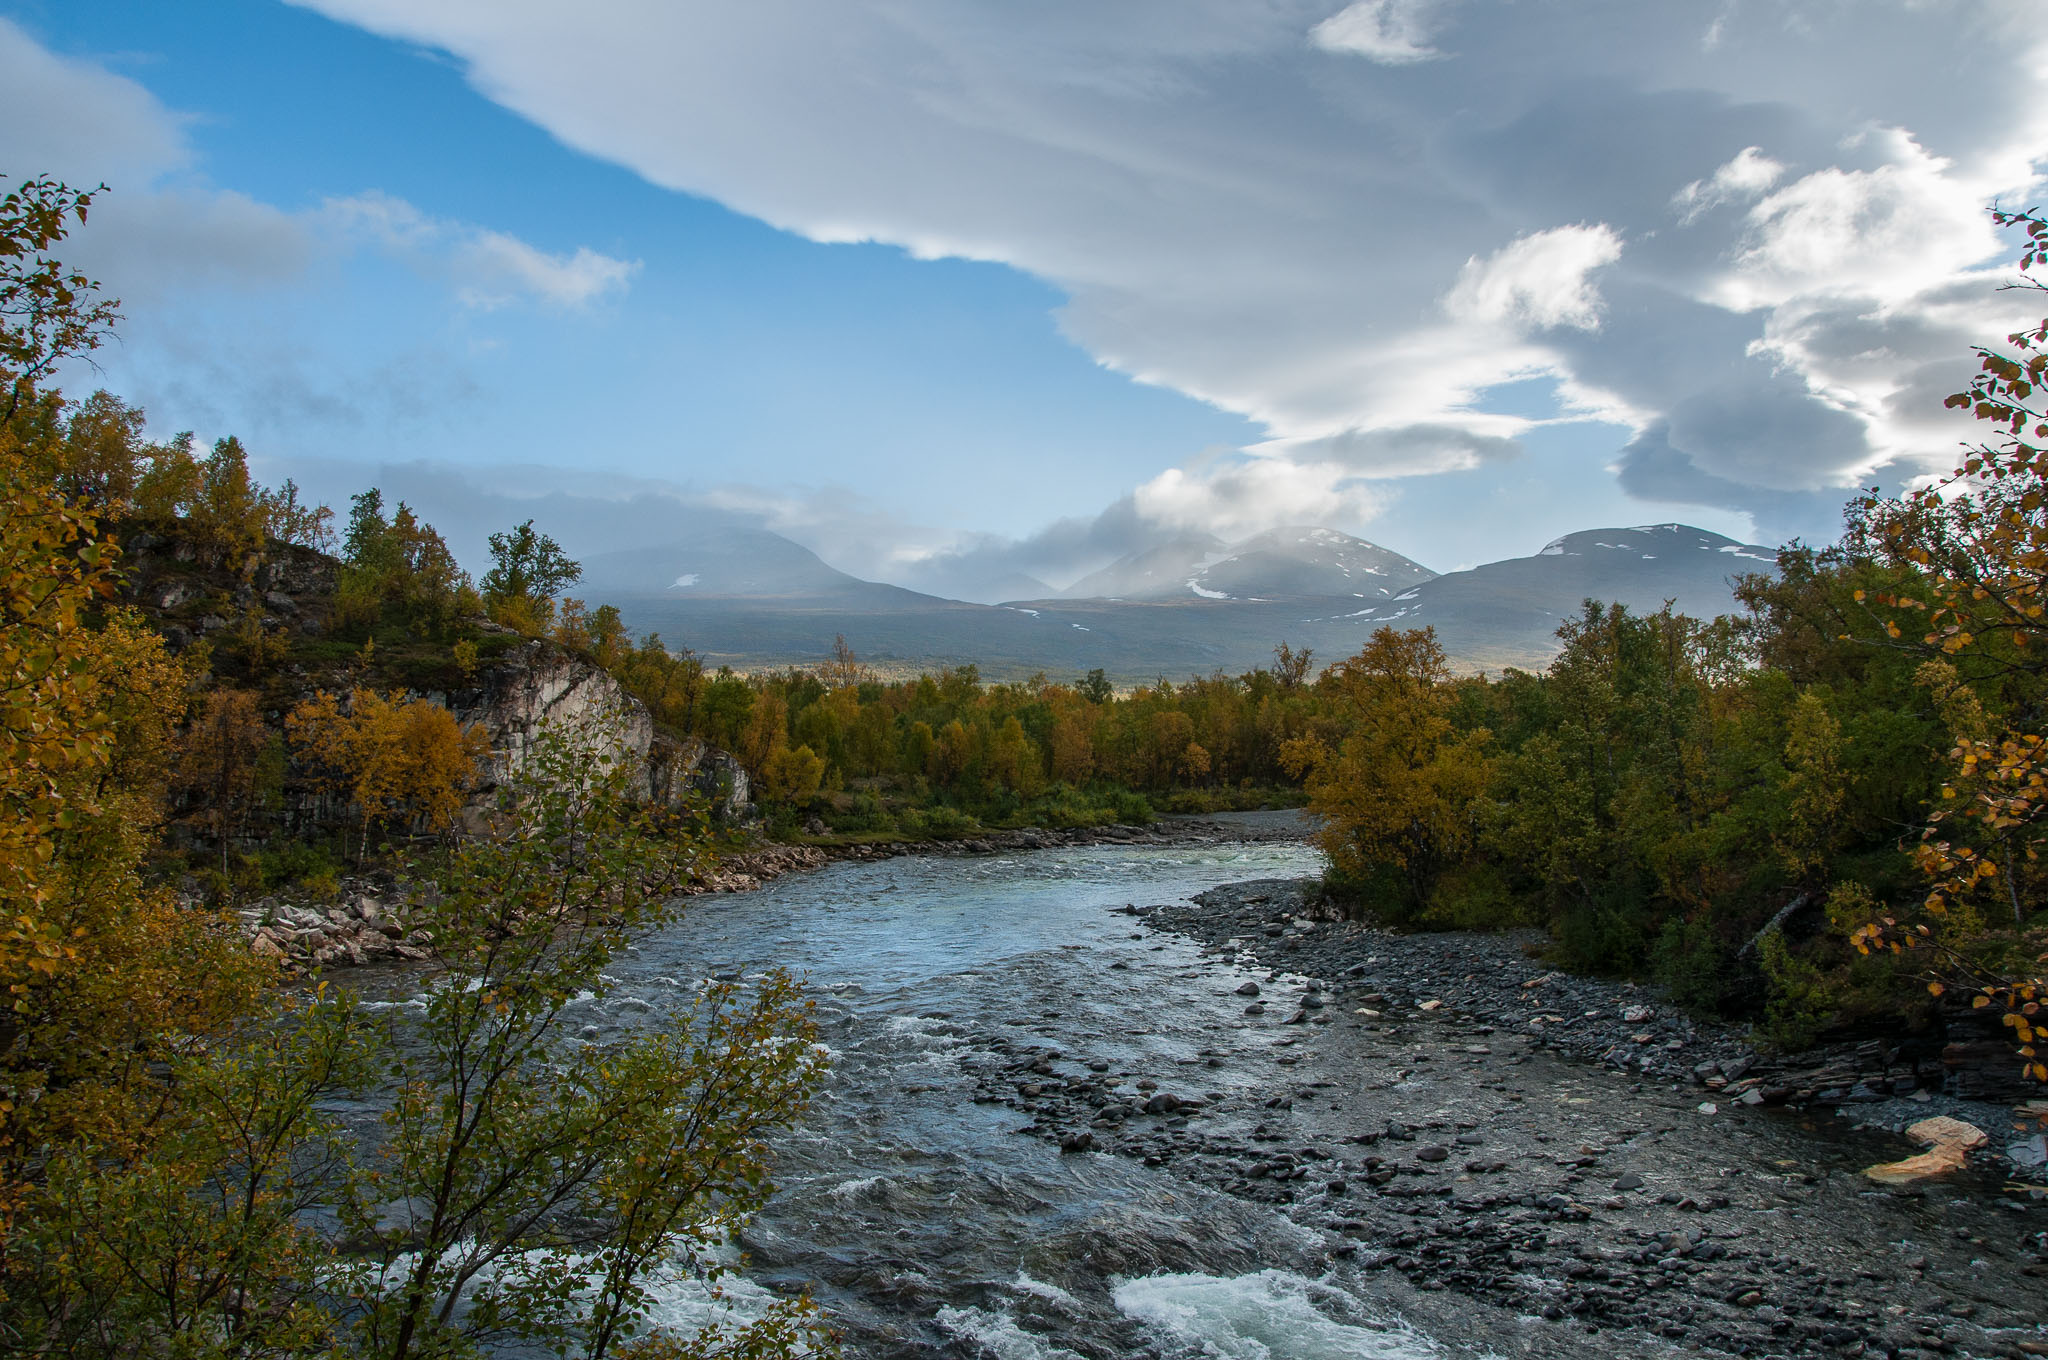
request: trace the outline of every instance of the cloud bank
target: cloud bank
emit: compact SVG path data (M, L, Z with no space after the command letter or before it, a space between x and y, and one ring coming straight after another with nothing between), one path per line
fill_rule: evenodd
M2013 307L1991 291L2001 248L1982 207L2036 191L2048 136L2048 46L2028 0L1696 5L1689 0L1568 0L1538 5L1459 0L1137 0L1116 6L918 0L597 0L570 10L538 0L298 0L332 17L453 54L478 90L580 149L817 240L892 242L919 256L1004 261L1064 288L1063 328L1103 364L1263 422L1272 438L1238 458L1165 470L1133 495L1140 518L1222 530L1307 517L1367 517L1394 497L1384 482L1501 458L1537 423L1609 421L1597 458L1639 498L1738 510L1775 529L1826 534L1845 490L1861 478L1943 467L1962 432L1925 401L1965 376L1968 345L2011 328ZM1554 385L1550 410L1504 412L1488 394L1536 378Z

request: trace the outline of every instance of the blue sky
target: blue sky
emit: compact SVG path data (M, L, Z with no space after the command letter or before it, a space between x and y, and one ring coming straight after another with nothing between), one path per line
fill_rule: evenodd
M1773 6L1584 0L1534 8L1463 0L1130 0L1122 5L773 0L743 7L609 0L569 9L525 0L209 0L208 4L0 1L0 172L108 181L113 191L76 251L125 301L129 321L96 380L147 406L155 429L241 434L271 478L290 474L332 500L374 480L416 499L473 556L484 531L462 496L566 492L593 503L564 533L581 553L609 547L605 498L650 490L786 532L857 574L970 596L1028 572L1056 586L1159 537L1314 522L1362 534L1441 570L1525 551L1574 528L1675 518L1763 540L1826 536L1848 487L1937 470L1956 447L1937 400L1967 373L1966 346L2017 324L1982 204L2038 189L2048 66L2022 3Z

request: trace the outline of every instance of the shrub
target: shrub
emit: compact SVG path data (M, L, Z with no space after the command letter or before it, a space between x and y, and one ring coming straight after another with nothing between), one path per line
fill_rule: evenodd
M257 855L265 888L276 889L297 884L315 896L325 896L338 889L338 880L341 867L324 844L294 838L282 839L264 847Z
M941 805L930 809L926 813L924 819L928 833L934 836L942 837L972 834L983 829L980 821L971 815L955 807Z
M1117 823L1127 825L1148 825L1158 819L1150 802L1142 795L1127 791L1120 791L1113 797L1112 810Z
M1770 994L1759 1033L1774 1045L1787 1051L1808 1048L1834 1018L1834 1008L1828 986L1820 970L1793 952L1780 929L1767 930L1759 942L1759 956Z
M1490 861L1469 862L1445 873L1435 886L1422 922L1431 929L1493 931L1533 924L1533 916L1511 892L1505 873Z

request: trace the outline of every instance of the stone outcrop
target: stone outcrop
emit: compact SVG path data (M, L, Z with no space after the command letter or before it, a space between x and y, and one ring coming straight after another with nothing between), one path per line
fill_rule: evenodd
M751 788L746 772L732 756L693 739L678 739L658 731L645 706L602 668L550 642L534 640L509 652L481 676L478 691L453 707L460 722L482 724L491 739L492 774L472 804L479 810L488 808L496 783L517 770L545 728L599 737L610 734L633 769L637 795L656 803L675 807L692 798L704 800L719 820L741 820L750 808Z

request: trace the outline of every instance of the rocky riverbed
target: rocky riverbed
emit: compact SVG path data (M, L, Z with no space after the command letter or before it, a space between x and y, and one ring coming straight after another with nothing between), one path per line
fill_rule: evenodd
M1421 1327L1516 1354L1629 1356L1688 1351L1755 1356L2048 1355L2048 1210L2003 1188L2014 1168L1991 1157L1957 1175L1896 1188L1876 1185L1860 1169L1915 1150L1889 1128L1940 1113L1985 1126L1997 1147L2020 1137L2010 1108L1949 1098L1883 1052L1833 1054L1819 1067L1766 1062L1739 1033L1667 1015L1646 990L1552 973L1506 936L1395 934L1357 923L1320 920L1312 881L1274 881L1217 888L1188 903L1126 907L1140 933L1174 931L1200 941L1214 971L1160 979L1162 1008L1180 987L1224 986L1243 998L1242 1030L1269 1069L1246 1080L1242 1041L1159 1071L1120 1070L1085 1050L979 1035L975 1097L1028 1115L1028 1132L1077 1155L1116 1154L1284 1211L1325 1240L1331 1262L1385 1278ZM1550 1324L1532 1339L1529 1316Z

